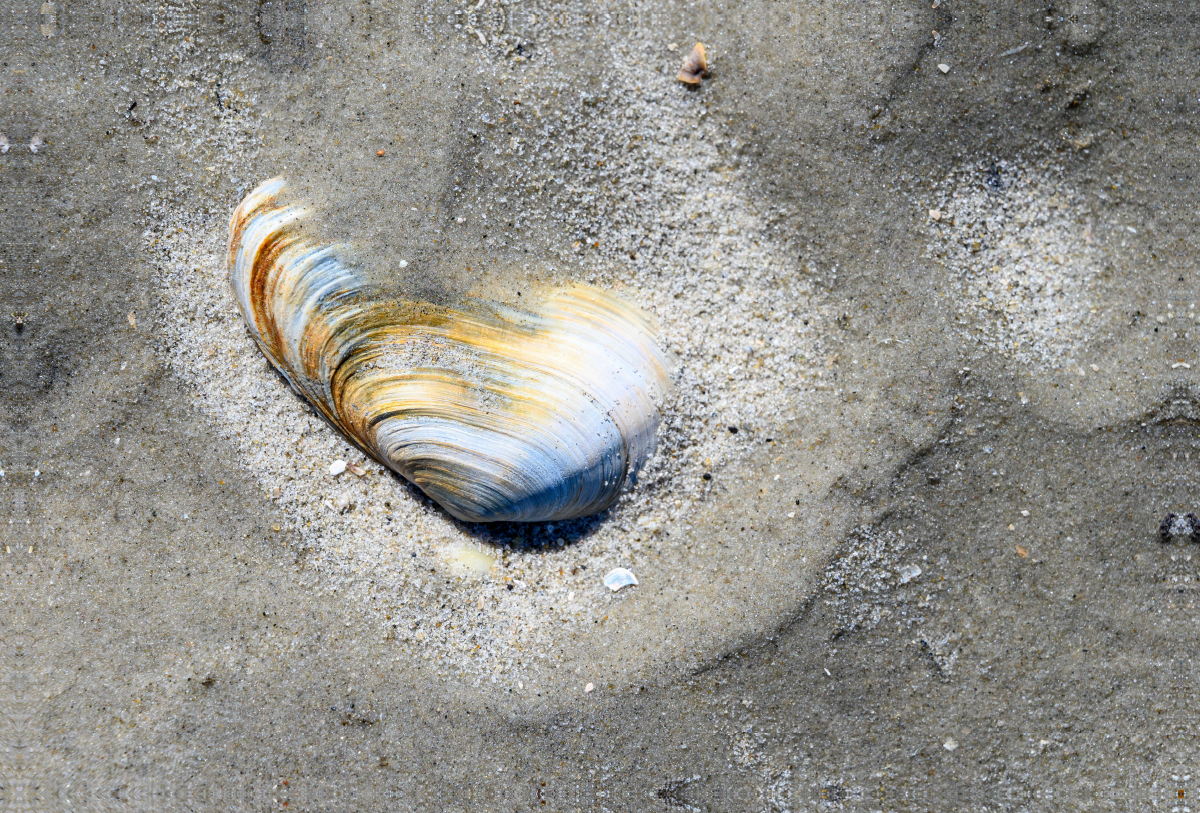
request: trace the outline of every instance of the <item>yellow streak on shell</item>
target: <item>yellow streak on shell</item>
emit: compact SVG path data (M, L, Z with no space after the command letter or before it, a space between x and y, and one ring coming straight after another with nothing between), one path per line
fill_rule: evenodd
M597 289L577 284L548 298L535 313L479 302L476 307L455 309L398 299L366 284L342 259L339 248L315 245L300 234L296 224L306 211L275 203L284 183L276 178L261 185L242 202L232 218L229 253L230 275L244 318L260 348L300 394L363 450L416 484L454 516L471 521L567 519L592 514L607 508L653 453L661 400L670 389L665 364L653 340L654 328L645 313Z

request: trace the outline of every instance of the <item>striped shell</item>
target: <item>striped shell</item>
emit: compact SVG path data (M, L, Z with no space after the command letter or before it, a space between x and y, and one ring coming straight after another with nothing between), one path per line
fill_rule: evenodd
M273 178L249 194L232 216L229 250L230 277L243 316L258 346L299 393L358 447L409 480L458 519L477 522L561 520L589 515L608 508L654 452L660 401L669 390L668 374L647 315L600 290L578 284L547 298L535 313L484 303L456 309L400 299L369 284L345 262L339 247L315 245L296 227L306 210L276 203L284 181Z

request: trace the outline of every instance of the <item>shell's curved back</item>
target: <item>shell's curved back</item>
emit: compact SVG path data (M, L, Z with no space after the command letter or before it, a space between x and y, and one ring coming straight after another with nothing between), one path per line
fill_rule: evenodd
M229 249L230 276L242 314L260 348L300 394L363 450L408 479L460 520L485 522L559 520L591 515L608 507L654 452L660 402L670 387L665 362L654 341L654 327L643 312L597 289L577 284L547 299L535 313L482 303L468 311L397 299L368 284L342 260L339 247L314 245L297 227L306 210L276 203L285 182L273 178L251 192L232 215Z

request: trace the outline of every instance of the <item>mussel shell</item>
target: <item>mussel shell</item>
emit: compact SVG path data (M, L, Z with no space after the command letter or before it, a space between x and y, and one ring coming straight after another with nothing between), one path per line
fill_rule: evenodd
M560 520L590 515L608 508L653 454L662 401L670 389L665 361L654 341L654 326L646 314L617 298L592 287L575 284L546 298L534 313L482 302L455 308L405 300L366 282L344 259L341 247L315 245L296 228L306 210L276 203L284 181L275 178L254 190L240 205L232 218L229 251L230 276L241 311L256 343L295 389L362 450L411 481L458 519L481 522Z

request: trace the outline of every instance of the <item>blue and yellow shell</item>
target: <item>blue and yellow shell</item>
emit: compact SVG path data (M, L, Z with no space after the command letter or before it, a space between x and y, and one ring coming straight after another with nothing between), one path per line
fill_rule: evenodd
M233 214L229 247L230 278L244 319L257 344L292 386L358 447L409 480L458 519L477 522L562 520L594 514L608 508L654 453L661 403L670 388L667 370L647 314L592 286L574 285L547 298L534 313L485 303L456 309L397 298L372 285L345 262L340 247L315 245L296 227L306 210L276 202L285 182L273 178L250 193Z

